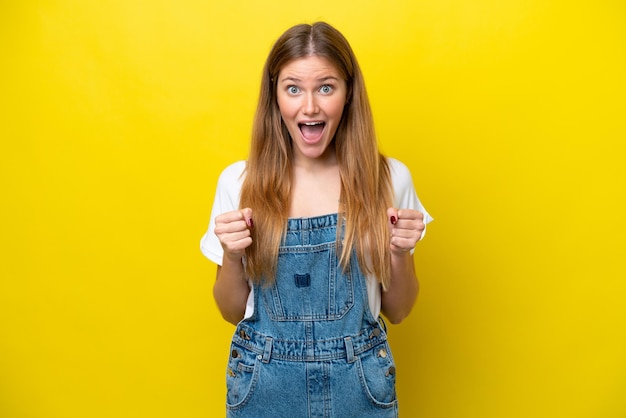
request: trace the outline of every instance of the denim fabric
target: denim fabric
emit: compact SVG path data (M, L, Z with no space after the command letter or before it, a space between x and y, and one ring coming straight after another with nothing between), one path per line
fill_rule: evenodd
M354 256L349 271L344 272L339 265L336 244L337 214L311 218L289 219L286 237L280 248L276 281L270 286L255 286L255 313L239 323L233 337L227 373L227 417L269 418L358 417L397 417L398 409L395 388L395 366L387 341L386 332L370 313L365 279Z

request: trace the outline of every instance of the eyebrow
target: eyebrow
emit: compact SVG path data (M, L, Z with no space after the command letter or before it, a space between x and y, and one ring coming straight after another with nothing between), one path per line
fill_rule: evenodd
M336 77L332 76L326 76L316 80L316 81L321 82L325 82L331 80L337 81L340 80ZM295 82L299 82L303 81L295 77L286 77L282 79L279 81L284 82L289 82L287 81Z

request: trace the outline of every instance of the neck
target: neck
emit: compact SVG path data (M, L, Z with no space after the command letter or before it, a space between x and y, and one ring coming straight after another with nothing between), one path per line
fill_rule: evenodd
M295 170L299 171L301 170L305 172L315 173L337 167L338 162L334 146L334 145L329 146L323 154L317 158L295 157L293 161L293 166Z

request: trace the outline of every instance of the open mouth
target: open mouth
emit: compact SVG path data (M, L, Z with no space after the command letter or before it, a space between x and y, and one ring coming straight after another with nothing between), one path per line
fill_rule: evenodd
M325 126L325 122L317 121L315 122L307 122L298 124L299 128L304 139L308 141L314 141L318 139L322 136Z

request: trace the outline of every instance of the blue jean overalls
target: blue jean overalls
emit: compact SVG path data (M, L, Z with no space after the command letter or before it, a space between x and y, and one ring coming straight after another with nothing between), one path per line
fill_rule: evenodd
M395 388L395 366L387 341L386 332L373 317L369 308L365 279L354 256L349 271L344 273L339 265L336 246L337 214L308 218L289 219L286 237L280 246L276 280L271 286L254 285L254 314L239 323L233 337L227 373L227 417L271 418L356 417L397 417L398 409Z

